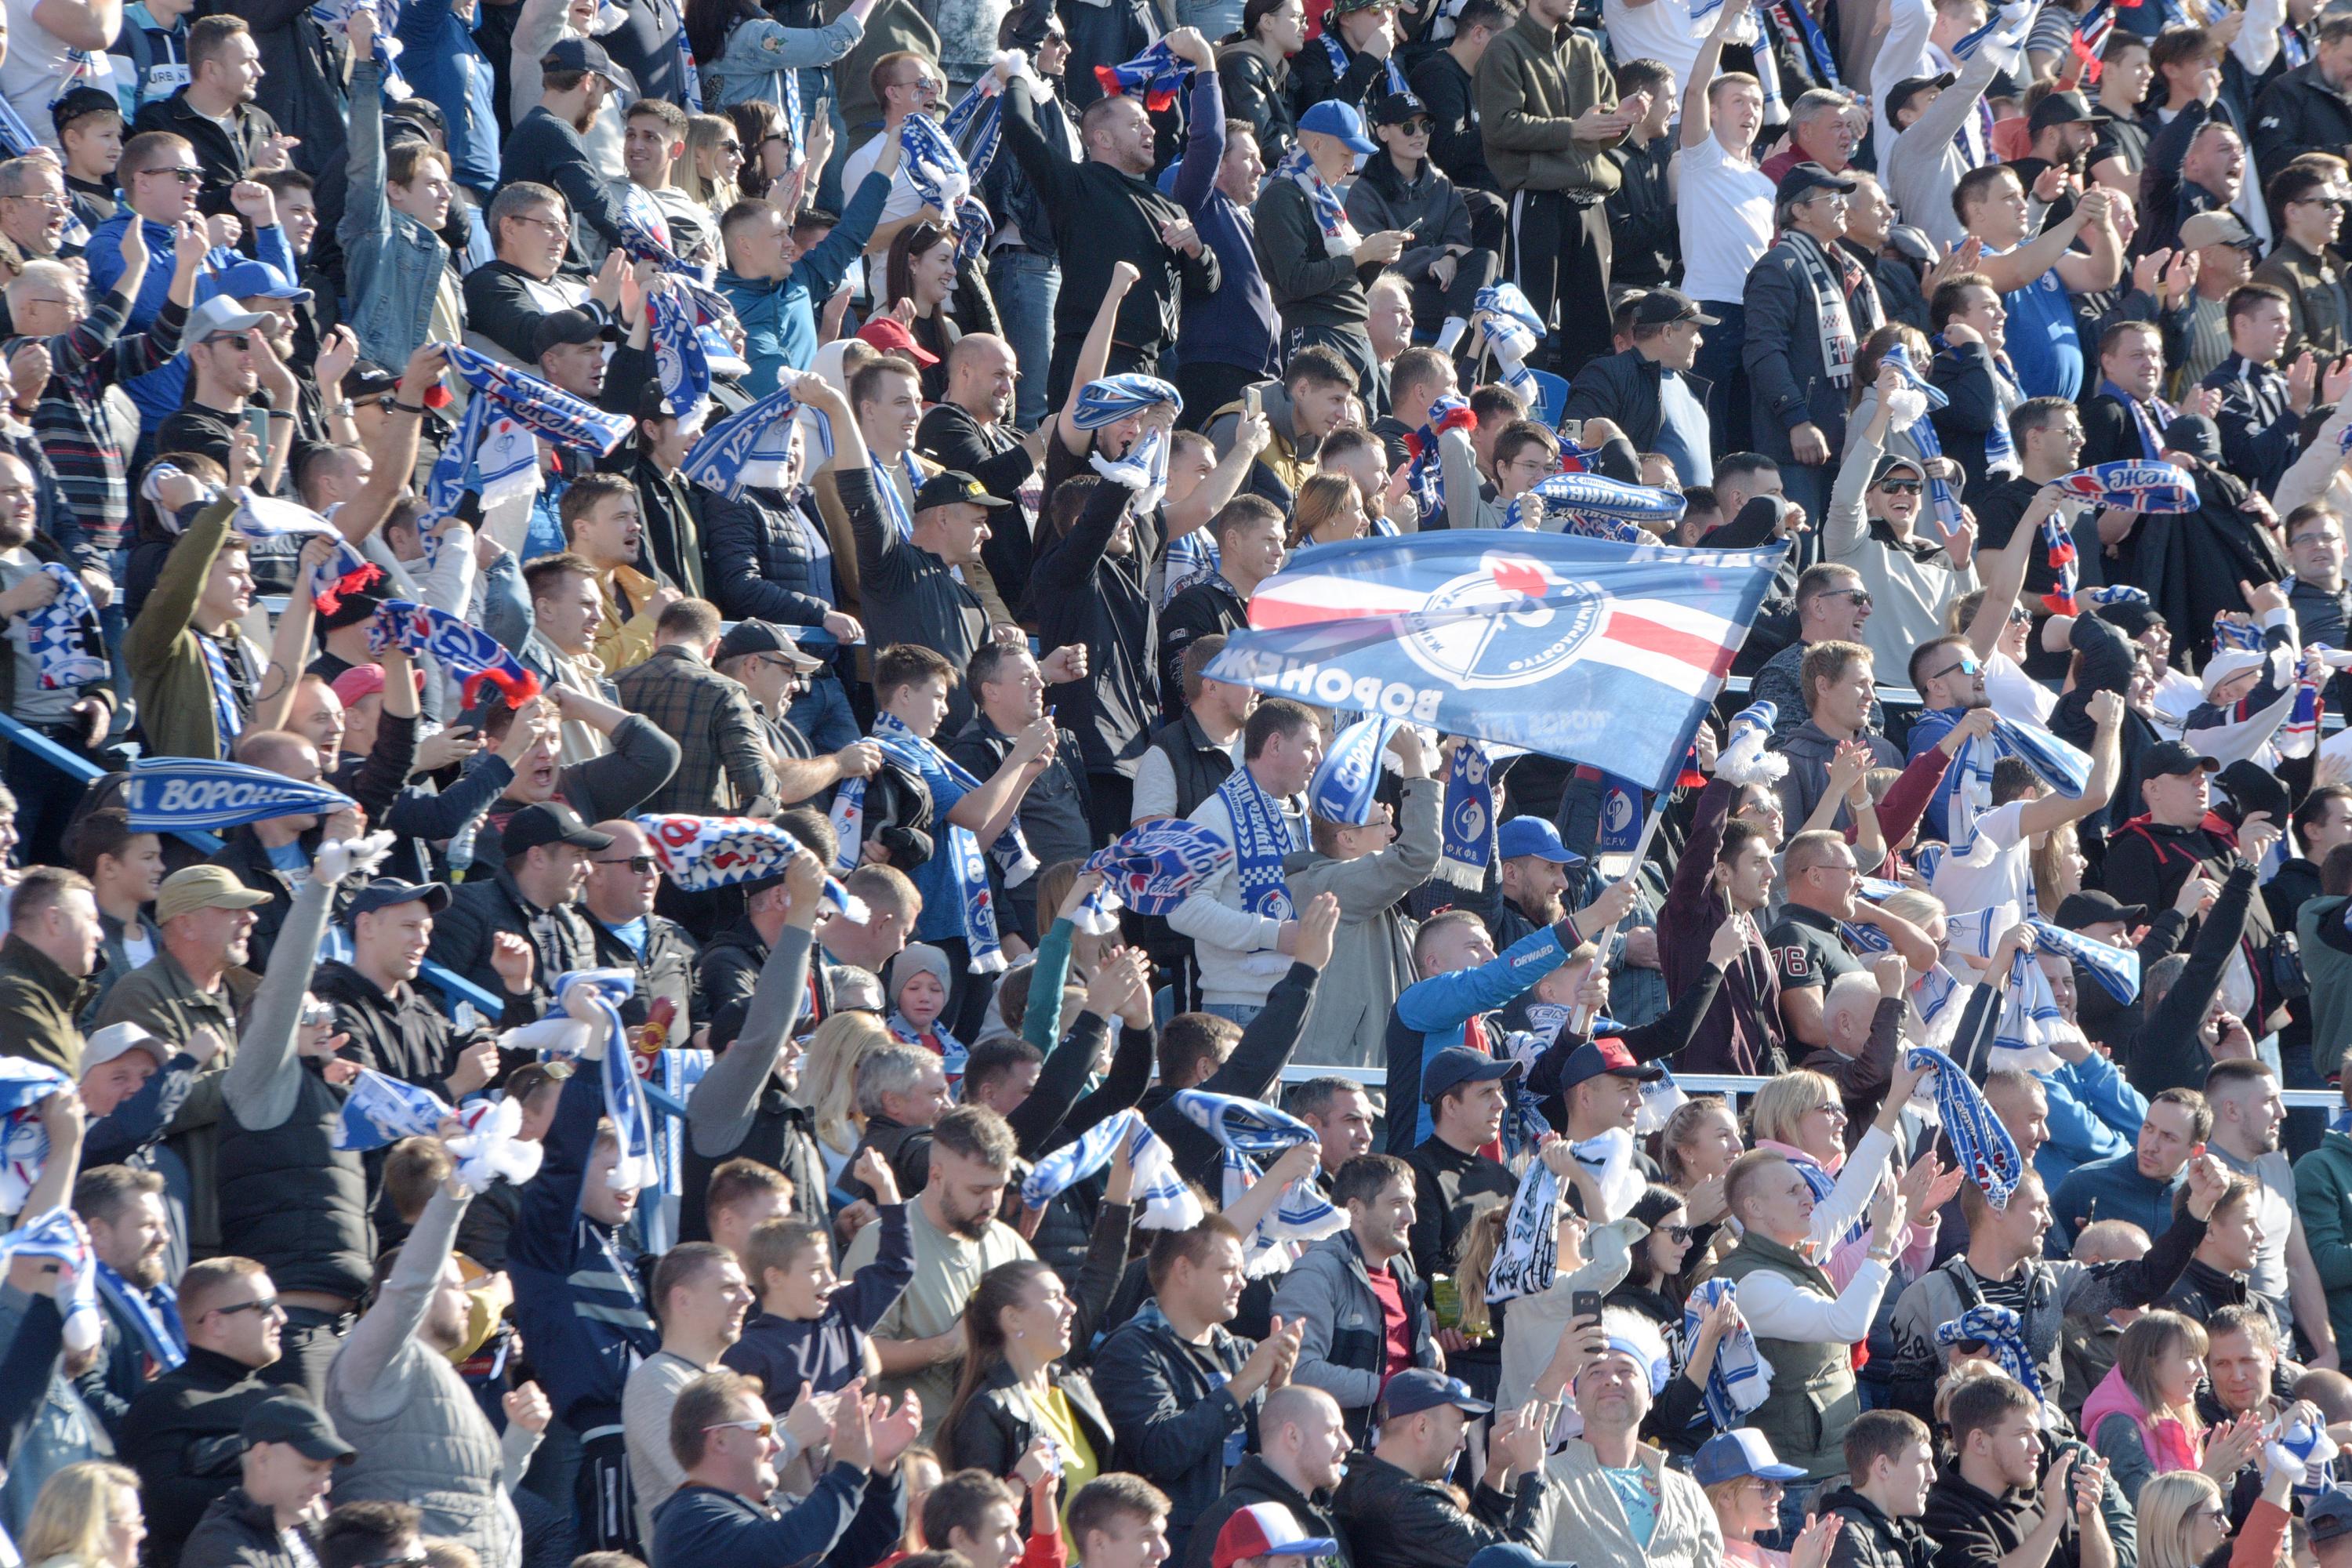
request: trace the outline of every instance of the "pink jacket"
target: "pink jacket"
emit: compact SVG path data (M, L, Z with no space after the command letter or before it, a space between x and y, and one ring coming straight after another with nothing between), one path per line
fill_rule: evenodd
M2134 1422L2156 1473L2197 1469L2201 1462L2201 1435L2190 1432L2178 1418L2168 1415L2152 1418L2140 1399L2125 1381L2119 1365L2111 1369L2084 1402L2079 1430L2095 1440L2100 1424L2112 1415L2125 1415Z

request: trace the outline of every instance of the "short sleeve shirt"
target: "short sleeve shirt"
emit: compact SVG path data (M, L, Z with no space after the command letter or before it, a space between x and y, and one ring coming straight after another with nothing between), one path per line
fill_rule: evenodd
M1680 167L1677 198L1685 274L1684 290L1696 300L1731 302L1742 300L1748 273L1771 246L1775 184L1755 163L1732 158L1717 138L1710 135L1696 145L1683 147L1674 155Z
M1864 967L1846 947L1834 921L1812 910L1791 904L1765 937L1783 992L1817 988L1824 990L1839 974L1862 972Z
M2013 904L2019 919L2032 908L2032 889L2030 848L2020 821L2026 801L2016 800L1975 816L1968 843L1955 842L1936 870L1931 890L1949 912L1958 914Z

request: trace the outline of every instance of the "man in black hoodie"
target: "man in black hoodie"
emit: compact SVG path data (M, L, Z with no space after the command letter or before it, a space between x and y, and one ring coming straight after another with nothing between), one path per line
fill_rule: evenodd
M1818 1504L1822 1512L1842 1516L1845 1524L1832 1544L1827 1568L1927 1568L1935 1549L1919 1524L1936 1473L1932 1434L1922 1421L1906 1412L1881 1408L1861 1414L1848 1429L1843 1445L1848 1469L1847 1482L1828 1492Z
M2045 1447L2038 1427L2040 1405L2022 1385L2004 1376L1972 1378L1953 1393L1947 1415L1957 1458L1929 1489L1922 1521L1935 1545L1934 1568L1993 1568L2012 1557L2057 1568L2116 1568L2116 1549L2100 1505L2105 1480L2105 1462L2075 1443L2054 1450Z
M1292 1383L1268 1394L1259 1417L1260 1452L1245 1456L1227 1476L1223 1493L1195 1521L1179 1568L1212 1568L1217 1537L1226 1521L1242 1510L1263 1502L1287 1508L1309 1536L1337 1540L1339 1550L1324 1557L1324 1568L1352 1568L1348 1543L1331 1511L1332 1495L1343 1476L1351 1446L1343 1412L1328 1392Z

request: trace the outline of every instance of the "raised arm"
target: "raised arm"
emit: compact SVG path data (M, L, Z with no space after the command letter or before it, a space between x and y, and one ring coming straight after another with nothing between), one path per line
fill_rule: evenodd
M364 1418L388 1412L407 1401L412 1392L399 1381L384 1379L403 1347L415 1339L439 1283L469 1196L454 1176L436 1188L415 1228L401 1247L398 1259L373 1302L349 1334L331 1370L331 1385L349 1407Z
M813 855L796 854L786 876L791 900L784 927L765 961L735 1043L720 1055L697 1086L688 1101L688 1129L696 1152L709 1158L720 1158L739 1146L750 1131L760 1093L771 1078L805 992L813 930L823 874Z
M1753 0L1725 0L1716 21L1699 48L1684 89L1681 106L1682 132L1679 146L1695 149L1712 137L1711 91L1720 57L1729 31L1748 13Z
M336 885L354 865L354 853L342 843L331 841L320 846L311 875L294 897L292 907L280 930L223 1084L225 1099L241 1128L249 1134L277 1128L292 1113L300 1089L296 1047L301 1013ZM373 852L377 858L389 845L389 836L378 836L382 842Z
M1080 457L1087 450L1088 436L1076 423L1076 412L1085 385L1102 377L1107 370L1113 332L1124 298L1140 279L1140 271L1129 262L1120 261L1113 264L1110 284L1082 343L1065 405L1056 416L1055 432L1066 450Z

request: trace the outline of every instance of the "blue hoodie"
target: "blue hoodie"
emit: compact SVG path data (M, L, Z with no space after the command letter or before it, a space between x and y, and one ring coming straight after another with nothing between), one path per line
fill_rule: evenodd
M493 105L493 68L465 23L456 16L450 0L405 0L394 35L402 47L400 70L420 97L443 109L455 182L486 196L499 184L499 151L494 132L499 122Z
M812 367L818 346L814 300L830 298L864 250L878 221L893 184L890 176L869 173L826 238L801 258L783 279L747 279L727 269L719 274L719 287L735 311L746 336L744 357L751 369L745 386L757 397L777 390L783 368L804 371Z

